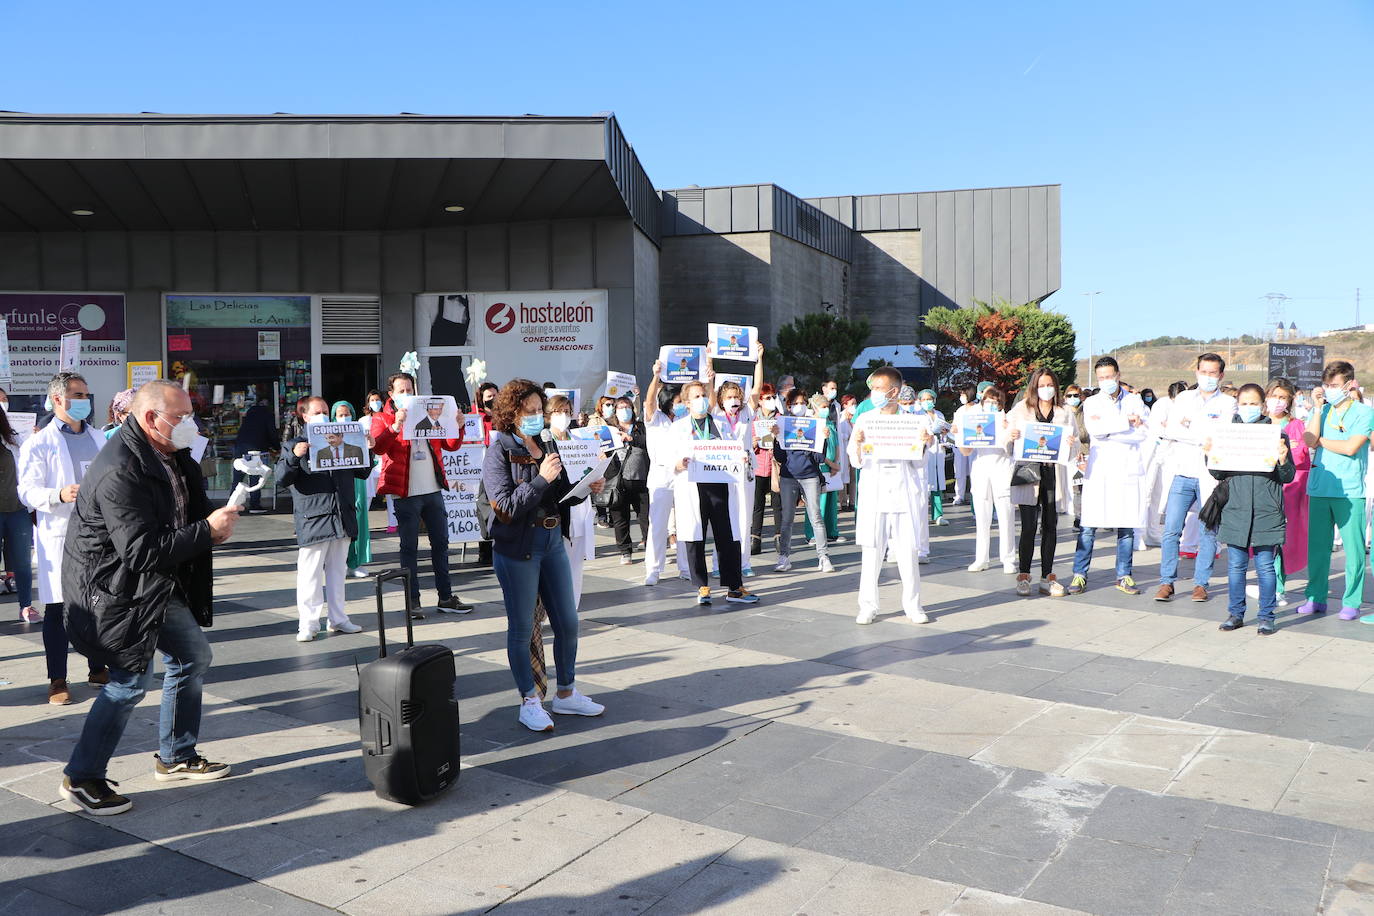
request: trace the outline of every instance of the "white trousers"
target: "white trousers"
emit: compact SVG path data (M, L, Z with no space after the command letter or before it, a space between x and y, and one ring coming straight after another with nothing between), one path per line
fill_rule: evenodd
M953 499L961 502L966 501L969 490L968 481L972 456L965 456L960 449L955 448L953 457L955 478Z
M649 489L649 529L645 555L645 577L661 575L665 564L667 543L669 531L669 517L674 507L674 492L670 481L662 485L651 485ZM688 567L684 540L680 536L677 543L677 562L679 573L685 573Z
M877 520L876 545L862 547L861 575L858 596L859 620L872 620L879 610L879 598L878 587L885 554L890 549L896 560L902 584L902 609L910 618L921 612L919 567L917 560L917 539L915 530L908 515L904 513L881 513Z
M1165 474L1158 461L1153 461L1147 471L1145 490L1148 504L1147 509L1146 524L1143 528L1137 529L1137 541L1142 539L1150 545L1157 546L1162 543L1163 533L1163 516L1168 495L1165 485L1170 478Z
M1004 483L994 486L992 475L975 466L970 475L971 490L970 495L975 520L976 538L976 549L975 564L989 562L992 517L995 512L999 533L999 558L1004 566L1014 564L1016 560L1014 541L1014 518L1008 485Z
M321 613L327 603L329 622L335 625L350 621L345 609L345 585L347 574L346 565L349 539L345 537L300 547L298 553L297 600L300 632L313 634L319 631Z

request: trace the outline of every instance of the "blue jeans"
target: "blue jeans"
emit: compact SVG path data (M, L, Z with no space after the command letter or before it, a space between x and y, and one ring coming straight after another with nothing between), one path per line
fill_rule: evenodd
M1133 567L1134 528L1117 528L1116 564L1116 579L1118 580L1131 575ZM1086 577L1088 572L1095 543L1096 529L1085 524L1078 534L1077 548L1075 552L1073 571L1074 575Z
M1172 482L1166 503L1160 572L1161 584L1173 585L1177 578L1181 535L1190 509L1196 504L1201 509L1201 491L1197 478L1175 476ZM1216 554L1216 532L1203 525L1194 570L1194 584L1204 588L1208 586Z
M1276 547L1272 546L1258 546L1253 548L1260 595L1257 615L1261 623L1274 623L1277 601L1275 562ZM1228 590L1229 596L1228 615L1244 620L1246 609L1245 582L1249 559L1249 552L1247 548L1228 545Z
M158 635L157 648L163 655L164 667L159 729L159 757L168 765L194 758L201 719L203 678L212 661L212 650L202 630L185 604L175 598L170 600ZM115 667L109 669L109 682L98 694L87 717L80 737L64 772L73 781L105 777L108 763L121 738L131 713L144 696L152 681L154 666L151 658L145 671L139 673Z
M424 521L430 546L430 553L436 590L441 600L452 596L448 554L448 516L442 493L437 491L426 495L395 498L394 505L399 537L400 564L411 572L410 587L412 600L418 608L420 597L418 561L418 541L420 520Z
M5 569L14 575L18 604L21 609L32 605L32 523L28 509L22 509L11 512L0 513L0 536L3 540L3 553Z
M529 559L519 559L496 552L493 558L494 569L503 593L508 623L507 648L508 662L522 698L537 695L530 655L536 597L542 597L554 635L554 653L558 690L571 689L574 683L578 638L578 618L573 601L571 571L561 530L538 528L534 532Z

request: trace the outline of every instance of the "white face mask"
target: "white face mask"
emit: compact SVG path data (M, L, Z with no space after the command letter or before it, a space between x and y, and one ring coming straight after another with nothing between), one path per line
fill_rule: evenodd
M550 427L556 432L564 432L569 428L571 421L571 416L566 413L558 412L550 415Z
M1056 389L1052 386L1041 386L1037 388L1037 394L1042 401L1053 401L1056 394Z
M959 401L961 405L968 405L968 399L965 394L959 394Z
M191 447L199 433L199 429L193 417L188 416L172 427L171 433L168 437L174 449L178 450ZM168 418L166 414L160 414L165 422Z
M709 405L708 399L704 396L698 396L691 399L690 405L691 412L696 416L704 416L707 412Z
M305 420L306 424L315 423L322 423L327 422L327 416L323 413L315 413L306 415Z
M1324 387L1325 398L1328 404L1335 406L1343 402L1347 396L1347 390L1343 386L1339 387Z
M1196 376L1199 390L1205 392L1212 392L1217 390L1220 380L1215 377L1198 373Z
M724 403L725 408L729 411L733 412L739 410L742 402L736 398L726 399Z
M1119 379L1107 379L1105 380L1099 380L1099 385L1103 394L1110 396L1115 395L1119 389Z
M806 408L805 404L794 404L789 409L791 414L798 417L806 415Z
M833 389L827 389L824 391L824 395L828 401L833 401L837 392Z
M988 401L983 403L983 409L985 412L994 413L998 412L1000 409L996 402Z
M777 399L770 397L761 399L761 405L763 409L772 412L776 412L777 408Z

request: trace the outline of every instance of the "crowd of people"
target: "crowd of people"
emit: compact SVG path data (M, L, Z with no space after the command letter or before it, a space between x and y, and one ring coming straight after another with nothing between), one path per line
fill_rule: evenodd
M595 528L609 526L622 565L643 551L643 586L655 587L666 573L693 582L696 604L754 605L761 600L746 584L770 546L775 574L804 568L833 575L841 507L854 511L853 537L860 550L855 623L871 624L879 613L879 574L892 561L901 578L901 612L913 623L926 623L919 570L932 556L931 528L945 525L946 456L953 460L953 505L970 503L975 524L972 574L992 569L992 527L998 527L998 560L1018 596L1071 597L1086 592L1098 529L1115 530L1114 588L1136 596L1135 553L1161 547L1156 602L1174 600L1183 560L1192 560L1192 601L1208 601L1214 563L1225 546L1228 588L1224 632L1244 627L1248 599L1257 601L1258 634L1273 635L1289 577L1306 567L1309 580L1299 616L1326 612L1332 549L1344 545L1346 562L1340 619L1359 619L1372 500L1365 500L1374 416L1348 362L1332 361L1310 393L1283 379L1231 386L1220 354L1199 355L1193 381L1172 384L1164 397L1131 388L1110 356L1095 361L1092 389L1065 383L1040 366L1013 392L988 380L957 391L916 390L891 366L872 371L862 400L828 380L812 393L788 379L766 380L763 347L757 345L753 384L718 380L708 361L700 380L670 386L657 363L642 396L601 397L583 411L551 384L518 378L479 386L474 399L485 449L478 500L484 546L478 561L492 565L507 615L507 658L520 700L518 722L535 731L553 730L531 651L545 617L553 629L554 714L597 716L605 707L579 692L575 678L583 564L594 556ZM148 687L154 651L166 658L157 778L213 779L229 771L195 752L201 678L209 664L210 548L232 536L238 508L210 509L198 465L187 456L197 430L185 391L166 381L121 394L105 435L90 426L90 393L79 374L61 373L50 387L52 419L21 445L0 411L0 532L25 622L43 622L52 703L70 703L66 666L68 641L89 661L88 683L102 688L66 772L62 793L93 813L118 813L131 803L112 789L104 769L133 706ZM473 610L455 591L450 566L444 454L467 445L461 423L452 438L406 438L406 417L417 393L415 376L397 371L361 402L302 397L284 429L253 423L254 444L280 448L275 479L291 495L298 543L298 640L361 630L344 611L344 584L372 562L369 516L376 495L388 499L413 614L420 615L419 534L425 527L437 611L462 614ZM375 466L312 471L308 433L311 423L361 421ZM1238 428L1235 424L1278 425L1277 449L1263 471L1209 468L1208 456ZM605 477L579 487L559 457L578 428L612 432ZM1016 444L1036 423L1068 430L1063 461L1017 461ZM867 446L898 414L910 417L921 457L905 460ZM748 460L725 480L693 473L699 445L723 441ZM1055 571L1060 518L1072 518L1076 541L1067 586ZM788 447L781 432L787 416L813 420L818 442L806 449ZM962 436L971 415L991 416L989 440L968 446ZM29 541L36 533L40 614L30 605ZM795 515L801 507L815 567L797 553ZM764 524L772 503L771 544Z

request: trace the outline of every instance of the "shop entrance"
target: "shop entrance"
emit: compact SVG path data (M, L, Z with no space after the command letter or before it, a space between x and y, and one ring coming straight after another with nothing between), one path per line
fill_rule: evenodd
M368 391L379 387L379 357L375 354L321 354L320 393L331 405L338 400L347 400L352 404L358 416L363 411Z

